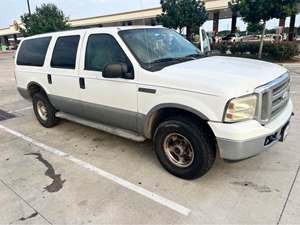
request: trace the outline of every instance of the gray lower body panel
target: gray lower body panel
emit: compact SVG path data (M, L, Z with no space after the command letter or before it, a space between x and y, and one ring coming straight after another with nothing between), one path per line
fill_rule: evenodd
M218 138L217 140L221 156L223 159L235 161L249 158L254 156L266 150L272 146L266 146L268 147L264 147L265 137L261 138L242 142Z
M92 103L85 102L68 98L53 95L49 95L49 99L53 106L60 111L78 116L86 119L92 121L107 125L124 129L140 133L142 125L137 126L138 117L136 112L129 111L115 108L101 105ZM143 122L140 119L139 122Z
M287 126L288 123L272 134L245 141L238 141L219 138L217 138L217 141L220 152L220 154L222 158L227 160L236 161L246 159L254 156L269 149L270 148L275 144L280 141L282 137L282 133L283 129ZM266 144L266 139L270 137L274 138L273 139L269 144Z

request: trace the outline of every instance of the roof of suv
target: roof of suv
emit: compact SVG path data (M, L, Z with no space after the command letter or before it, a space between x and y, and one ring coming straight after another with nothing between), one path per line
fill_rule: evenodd
M147 26L141 25L143 26L125 26L111 27L107 27L89 28L72 30L60 31L48 33L40 34L32 36L23 39L29 39L43 37L50 36L54 34L66 34L73 33L71 34L78 33L83 33L88 30L91 31L111 32L113 32L125 30L144 29L163 28L162 26Z

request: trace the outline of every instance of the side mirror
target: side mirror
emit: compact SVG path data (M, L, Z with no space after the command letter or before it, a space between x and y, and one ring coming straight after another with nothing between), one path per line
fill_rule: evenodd
M129 69L127 64L123 63L118 63L120 64L110 64L106 65L102 73L102 76L105 78L118 78L133 79L133 73L129 73Z

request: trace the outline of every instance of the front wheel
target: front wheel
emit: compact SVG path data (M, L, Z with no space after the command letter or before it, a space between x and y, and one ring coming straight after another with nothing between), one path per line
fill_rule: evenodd
M200 177L207 173L214 163L216 156L216 151L213 143L207 130L199 124L195 124L194 121L180 117L176 117L161 123L156 130L154 137L154 149L159 160L163 167L172 174L183 179L191 179Z
M51 104L45 95L41 93L38 93L34 94L32 102L33 102L33 107L36 117L42 126L49 128L54 126L58 124L59 123L59 119L55 116L56 111L55 109Z

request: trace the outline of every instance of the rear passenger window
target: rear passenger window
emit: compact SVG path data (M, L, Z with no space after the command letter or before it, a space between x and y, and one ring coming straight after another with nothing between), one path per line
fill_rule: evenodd
M80 37L81 36L77 35L75 36L71 36L59 37L57 40L54 48L52 57L51 62L51 67L57 68L70 69L75 69L77 51L80 38Z
M105 34L93 34L89 36L87 45L86 49L85 64L85 70L99 71L103 71L104 67L108 64L120 63L124 63L131 64L127 61L129 61L126 56L122 49L117 42L111 35Z
M45 37L41 38L38 38L26 40L23 41L20 47L17 59L17 65L36 66L42 67L44 64L45 59L48 47L51 40L51 37Z

